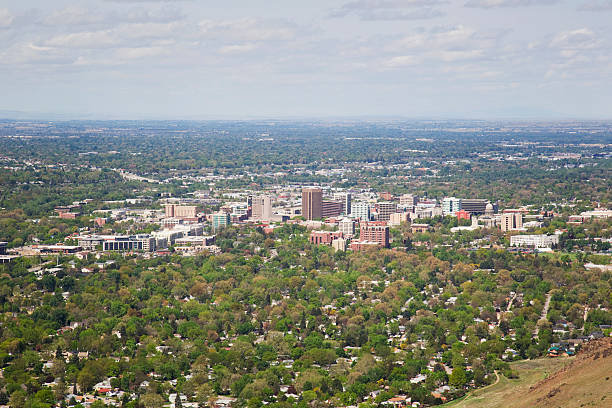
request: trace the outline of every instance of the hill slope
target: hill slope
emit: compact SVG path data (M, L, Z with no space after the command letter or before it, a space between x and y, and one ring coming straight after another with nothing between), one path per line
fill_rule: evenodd
M573 358L543 359L513 363L512 368L518 372L521 377L517 380L509 380L503 377L494 385L472 392L465 398L459 401L445 405L445 407L464 408L494 408L498 407L515 408L550 407L554 408L585 407L612 407L612 338L604 338L585 345L579 355Z

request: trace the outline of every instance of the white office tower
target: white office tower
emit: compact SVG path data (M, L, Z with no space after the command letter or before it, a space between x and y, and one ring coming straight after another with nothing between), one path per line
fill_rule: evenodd
M450 215L454 215L456 211L462 210L461 209L461 201L463 201L459 198L451 197L445 197L443 200L442 207L443 215L445 216Z
M359 202L352 204L352 210L351 214L353 218L356 218L362 221L369 221L370 219L370 205L367 203Z

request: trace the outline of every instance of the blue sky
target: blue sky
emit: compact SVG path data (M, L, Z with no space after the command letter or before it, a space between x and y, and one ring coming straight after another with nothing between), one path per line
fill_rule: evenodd
M126 118L177 118L324 117L489 118L612 118L612 0L336 0L299 2L284 0L70 0L0 0L0 110L67 114L75 117Z

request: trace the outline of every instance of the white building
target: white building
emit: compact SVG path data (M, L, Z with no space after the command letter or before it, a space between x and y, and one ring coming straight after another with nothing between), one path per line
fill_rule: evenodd
M347 240L343 238L337 238L332 241L332 248L336 251L346 251L347 247Z
M443 211L441 207L433 206L422 206L419 204L415 208L413 212L410 217L412 219L419 219L432 218L436 216L440 216L443 215Z
M400 196L400 206L407 209L411 210L415 207L418 202L418 197L415 196L411 194L404 194Z
M388 225L393 226L398 226L402 223L404 223L408 221L408 213L391 213L390 216L389 220Z
M351 219L347 218L343 218L343 219L339 221L338 225L339 231L341 231L342 232L344 237L350 237L354 236L355 232L355 221Z
M559 235L549 235L542 234L538 235L519 235L511 236L510 243L511 246L523 247L544 248L551 248L554 246L559 244Z
M460 198L450 197L446 197L443 199L442 206L443 216L452 215L454 215L456 211L462 210L461 209L461 204L462 200Z
M352 204L352 212L351 214L353 218L356 218L362 221L369 221L370 219L370 205L367 203L359 202Z

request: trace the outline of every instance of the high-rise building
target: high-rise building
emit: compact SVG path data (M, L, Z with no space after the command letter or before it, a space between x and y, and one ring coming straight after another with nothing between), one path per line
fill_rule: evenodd
M270 221L272 217L272 207L271 200L270 196L264 196L256 197L252 199L252 219L260 221Z
M339 201L342 203L343 207L343 212L346 216L351 214L351 207L352 195L349 191L345 193L338 193L334 195L334 199L335 201Z
M411 210L415 207L418 202L418 197L411 194L403 194L400 198L400 206L401 206L407 209Z
M385 247L389 247L389 227L387 226L375 225L367 223L360 223L360 234L359 241L365 241L374 242L381 246Z
M225 227L229 225L231 220L230 214L221 211L216 213L212 214L212 222L213 230L217 230L222 227Z
M311 220L320 219L322 216L322 192L321 188L314 187L312 188L302 188L302 214L307 220Z
M361 202L357 202L352 205L352 212L351 214L353 218L356 218L362 221L369 221L370 219L370 205L367 203Z
M390 218L390 216L393 212L394 214L397 210L397 204L393 202L381 202L377 204L378 210L378 220L383 221L388 221Z
M501 231L505 232L513 230L521 229L523 225L522 218L522 214L519 212L511 212L502 214L501 219Z
M462 201L460 198L450 197L445 197L443 200L442 207L443 215L445 216L450 215L454 215L456 211L458 211L462 209Z

